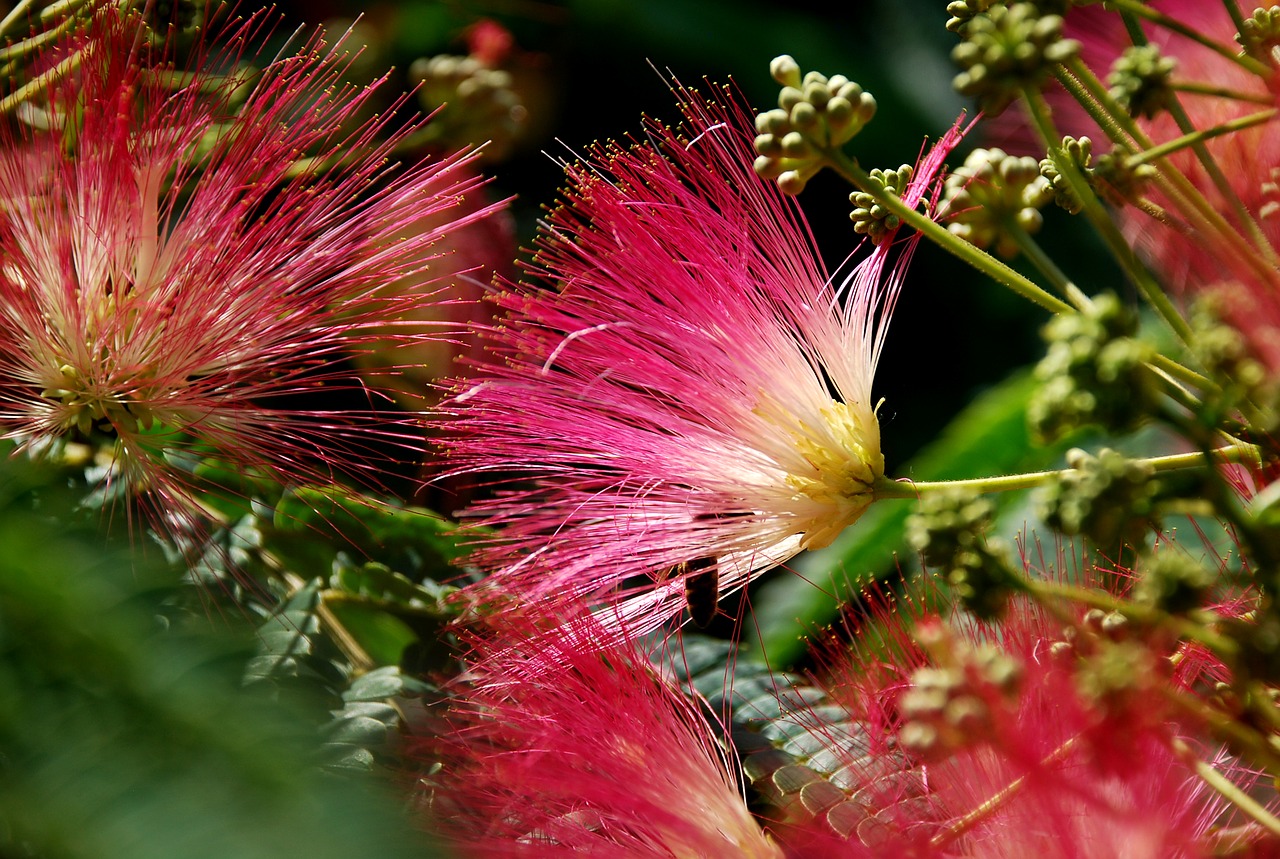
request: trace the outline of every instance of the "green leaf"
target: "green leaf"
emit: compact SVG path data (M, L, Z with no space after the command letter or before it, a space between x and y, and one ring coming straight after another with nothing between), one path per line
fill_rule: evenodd
M156 551L135 554L127 543L111 544L93 529L75 524L75 498L63 498L52 483L28 492L29 474L13 459L0 466L0 602L0 855L95 859L118 856L133 859L259 859L342 859L371 855L392 859L434 855L403 814L404 798L368 778L334 779L314 764L321 745L308 706L291 694L288 685L242 684L241 671L252 641L248 629L237 635L200 614L187 621L170 616L170 605L185 587L180 571L159 565ZM305 633L272 635L271 648L260 660L263 676L276 677L311 661L316 642ZM309 593L297 594L280 617L293 617L296 629L310 629Z
M867 756L868 742L866 731L844 708L828 700L825 692L796 676L778 672L726 642L685 633L677 650L664 652L658 660L661 668L682 688L692 687L698 694L710 724L726 728L756 802L769 808L764 817L772 821L796 823L819 819L843 838L874 815L864 804L854 800L846 770L852 761L859 761L865 772L874 766L887 791L893 783L916 786L920 775L906 758L890 753ZM731 665L732 683L724 682Z
M445 580L458 575L457 563L467 552L457 524L424 508L399 506L398 503L357 495L340 488L301 487L287 491L272 511L270 521L263 521L264 545L289 568L312 575L330 568L340 552L354 553L363 560L375 561L414 580Z
M402 675L396 666L388 666L370 672L354 680L343 696L344 706L333 713L333 718L323 730L325 740L324 759L326 768L342 771L374 769L379 762L379 755L388 747L388 739L402 725L401 710L396 700L437 692L430 684Z
M357 603L335 603L329 605L331 612L371 659L378 665L395 665L399 663L405 648L418 640L417 634L399 618L381 608Z

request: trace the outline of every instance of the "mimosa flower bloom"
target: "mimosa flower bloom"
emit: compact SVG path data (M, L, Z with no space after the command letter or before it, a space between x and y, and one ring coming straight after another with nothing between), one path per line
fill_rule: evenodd
M452 225L440 216L479 183L462 156L397 172L387 161L406 131L392 132L380 118L360 123L373 91L342 86L343 56L316 39L265 67L246 98L240 79L218 77L198 59L186 74L173 71L171 55L136 36L137 19L105 7L58 53L79 55L78 70L54 81L38 108L51 131L7 131L0 152L0 435L33 450L80 442L109 452L109 480L139 497L157 518L190 522L197 515L191 461L207 455L287 482L326 478L331 470L366 467L390 444L411 445L418 433L374 414L374 391L361 391L359 412L320 407L300 396L335 385L355 387L341 360L386 334L385 324L422 297L416 293L387 298L378 288L413 274L428 280L429 249ZM228 35L231 53L242 52L263 20L257 15ZM434 230L413 226L433 218Z
M865 512L885 471L871 382L914 239L882 242L841 280L826 272L796 205L753 174L752 120L726 90L720 103L682 88L684 124L679 131L651 122L644 143L599 145L580 163L567 165L569 184L563 204L546 217L529 281L507 286L497 299L509 318L490 334L492 349L505 363L470 383L445 407L457 417L450 449L458 472L496 473L528 480L469 511L494 531L477 560L493 574L483 586L550 603L613 593L615 620L635 633L651 629L682 611L688 579L714 571L719 595L736 591L757 574L807 549L824 546ZM960 134L953 130L918 167L902 197L912 207L929 198L943 159Z
M432 778L431 823L461 856L709 857L779 859L783 854L749 814L725 754L695 702L659 678L642 651L629 641L607 651L582 647L580 642L600 637L589 617L523 640L510 630L525 624L518 616L508 615L507 635L476 648L476 666L450 709L449 730L420 748L428 763L442 763L441 774Z
M1274 793L1254 785L1258 778L1209 735L1199 720L1170 702L1178 696L1196 697L1227 675L1223 665L1198 646L1135 628L1102 611L1053 611L1017 597L1003 620L990 626L963 617L948 623L909 601L875 601L867 646L831 657L824 689L863 731L849 748L833 747L832 779L851 799L779 836L798 856L1043 857L1047 859L1094 857L1192 857L1216 855L1224 843L1256 843L1268 856L1272 839L1221 796L1201 773L1209 772L1274 808Z

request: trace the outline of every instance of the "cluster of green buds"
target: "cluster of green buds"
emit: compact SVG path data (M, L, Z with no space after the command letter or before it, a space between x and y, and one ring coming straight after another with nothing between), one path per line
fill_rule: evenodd
M1081 176L1107 201L1118 207L1138 199L1157 172L1151 164L1134 160L1128 147L1117 145L1110 152L1100 155L1095 164L1093 160L1093 141L1085 135L1079 138L1065 136L1059 150ZM1051 185L1054 201L1059 207L1073 214L1080 213L1083 203L1063 172L1062 167L1051 156L1040 161L1040 173Z
M960 94L976 98L981 109L991 115L998 114L1027 88L1038 89L1056 66L1078 54L1080 43L1063 37L1063 17L1055 14L1044 14L1035 3L1022 2L1006 5L993 5L952 28L961 33L964 40L952 50L952 58L962 69L952 83ZM948 9L956 20L960 17L949 5Z
M867 236L873 244L878 244L897 230L901 224L901 219L883 206L873 194L863 191L854 191L849 198L854 207L850 215L856 233ZM914 171L911 165L905 164L894 170L872 169L869 174L871 181L885 193L900 196L912 179Z
M1125 547L1139 547L1144 545L1147 533L1158 524L1157 503L1160 499L1161 487L1150 464L1129 459L1113 449L1103 448L1096 457L1079 448L1072 448L1066 457L1069 468L1054 481L1042 487L1038 495L1039 511L1047 526L1068 536L1084 535L1100 551L1114 555Z
M1250 410L1250 421L1255 430L1269 430L1276 425L1277 391L1265 368L1251 352L1238 329L1222 320L1220 313L1221 298L1228 296L1196 301L1188 318L1192 333L1189 343L1191 352L1206 376L1217 385L1217 391L1205 391L1203 413L1210 424L1215 424L1239 411Z
M829 78L813 70L801 76L799 65L790 55L782 55L771 61L771 74L782 87L778 99L778 108L757 115L755 147L758 156L754 165L756 173L763 178L776 181L785 194L799 194L812 177L826 164L826 153L841 147L860 132L876 113L875 98L841 74Z
M1021 663L991 645L966 646L940 630L925 628L919 633L927 650L940 653L940 665L918 668L911 677L911 685L898 700L898 711L904 721L897 737L903 748L927 759L938 759L956 751L997 738L996 711L1017 698L1024 672Z
M1177 64L1173 58L1163 56L1155 44L1129 46L1116 60L1106 82L1111 87L1109 94L1117 103L1133 116L1152 118L1165 110L1172 95L1170 81Z
M1098 710L1104 718L1108 715L1125 720L1134 707L1143 708L1141 696L1149 692L1152 679L1159 677L1170 663L1160 657L1161 649L1142 626L1121 612L1094 608L1085 613L1078 625L1065 628L1062 639L1049 647L1052 658L1071 662L1076 688L1082 700Z
M1134 160L1133 153L1128 147L1117 144L1110 152L1100 155L1091 174L1094 185L1102 196L1110 203L1118 207L1138 200L1145 191L1146 187L1157 176L1158 170L1151 164Z
M1028 405L1028 420L1034 434L1050 441L1084 426L1098 425L1121 433L1135 428L1149 415L1155 396L1155 382L1145 365L1155 354L1150 345L1136 338L1137 318L1112 293L1097 296L1083 312L1061 314L1051 319L1041 331L1049 349L1034 371L1041 384Z
M1083 202L1054 160L1047 157L1039 162L1039 173L1049 184L1054 203L1071 214L1078 214L1083 208ZM1092 140L1086 136L1078 138L1067 136L1063 138L1060 150L1063 156L1068 159L1081 176L1088 177L1092 154Z
M1258 7L1249 18L1245 19L1236 39L1248 54L1274 62L1280 58L1280 6L1273 6L1266 8Z
M1015 256L1020 250L1019 234L1035 234L1044 222L1039 210L1055 199L1050 181L1041 176L1039 162L1028 156L1013 156L996 147L971 151L963 165L947 176L944 185L942 209L949 231L983 249L993 246L997 253L1007 258Z
M1002 613L1011 594L1019 589L1019 581L1007 562L1007 547L1000 540L989 540L984 536L993 519L994 508L989 499L963 488L953 488L923 495L917 508L906 521L906 537L912 548L919 552L925 564L941 570L947 584L966 607L981 619L993 619Z
M425 110L438 111L426 128L434 143L452 150L489 141L485 151L487 159L496 160L504 157L518 138L525 124L527 113L513 87L513 79L507 71L487 67L473 57L440 55L415 61L409 69L410 79L419 86L418 95Z
M1216 572L1174 545L1144 555L1137 567L1140 577L1133 596L1135 603L1149 606L1169 614L1183 615L1203 607L1208 595L1218 579Z
M1162 663L1159 656L1146 641L1134 639L1117 641L1103 640L1075 669L1076 686L1082 699L1104 713L1122 718L1132 713L1133 708L1144 706L1143 697L1149 693L1153 679L1159 677L1167 661Z

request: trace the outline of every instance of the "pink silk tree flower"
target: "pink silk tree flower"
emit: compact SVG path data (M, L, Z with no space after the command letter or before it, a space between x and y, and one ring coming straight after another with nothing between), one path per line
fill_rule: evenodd
M78 69L57 79L33 108L52 131L7 130L0 154L0 436L35 451L79 442L108 451L109 483L128 489L151 515L169 525L197 523L198 480L176 461L209 455L282 481L329 480L337 469L369 472L387 446L418 446L407 419L375 414L376 391L357 387L358 410L318 407L303 394L357 385L341 366L343 358L386 336L386 326L423 299L417 293L388 298L378 288L409 276L431 279L430 248L457 223L441 217L481 183L464 155L399 171L388 163L395 146L412 128L394 131L384 119L364 120L373 90L343 86L344 54L317 38L268 64L245 97L243 79L215 75L202 45L186 71L174 70L172 53L139 36L137 17L103 5L79 35L56 47L59 56L78 54ZM257 14L224 33L229 56L244 52L266 22ZM493 206L470 210L463 222L485 217Z
M806 549L824 546L865 511L885 474L871 381L914 239L882 242L841 281L826 272L796 204L753 173L753 122L726 88L721 103L681 87L685 125L678 130L650 122L644 143L602 145L568 169L569 188L542 226L531 274L542 281L506 285L496 299L508 317L489 334L492 351L504 362L473 379L444 407L454 418L449 446L454 472L492 474L515 483L467 511L491 529L477 561L493 575L472 591L481 601L490 590L548 604L610 596L611 624L640 634L681 612L689 581L713 584L717 596L736 591L756 575ZM912 206L929 197L943 159L960 135L954 129L918 167L903 197Z
M1224 666L1199 647L1152 630L1137 629L1104 612L1042 607L1017 597L1003 620L992 626L967 619L945 622L917 602L872 597L870 628L850 652L829 656L823 688L865 732L857 746L830 750L847 802L777 834L793 856L1022 857L1065 859L1209 857L1231 844L1243 855L1274 855L1276 840L1234 808L1203 776L1207 771L1274 809L1275 792L1254 786L1259 777L1208 735L1198 715L1169 703L1175 696L1197 697L1227 676ZM1096 574L1087 573L1084 586L1101 584Z
M517 631L530 625L529 618L509 612L502 637L475 646L475 662L438 736L410 742L407 754L442 768L427 780L426 824L462 857L687 857L773 859L783 854L750 815L726 757L696 703L658 677L641 650L629 640L610 650L582 648L580 642L601 636L590 616L569 622L560 628L522 638Z

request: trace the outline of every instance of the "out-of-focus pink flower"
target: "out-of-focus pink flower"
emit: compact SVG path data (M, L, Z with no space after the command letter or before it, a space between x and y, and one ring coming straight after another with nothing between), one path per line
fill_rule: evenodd
M480 183L464 155L398 172L387 161L401 136L379 119L348 129L372 91L342 87L343 54L316 39L270 64L242 104L235 91L243 81L219 79L197 59L182 84L162 68L172 57L136 36L136 19L106 7L65 50L80 52L80 69L51 85L45 107L55 133L8 132L0 159L0 434L33 449L69 441L107 444L112 452L111 480L124 481L159 517L193 518L195 478L174 460L210 454L289 482L324 478L329 470L357 469L383 455L386 444L412 444L418 433L374 414L372 389L360 394L367 405L354 412L314 406L300 395L351 382L339 363L385 332L384 325L429 299L420 294L385 295L379 286L423 273L430 247L453 226L442 216ZM256 15L227 35L231 52L242 51L264 21ZM477 220L490 210L479 206L459 220Z
M832 660L825 689L866 732L856 747L833 749L845 765L837 768L851 805L796 826L782 838L799 855L838 855L836 846L854 856L991 857L1060 859L1206 857L1233 837L1258 841L1263 833L1245 822L1193 769L1193 760L1213 767L1248 793L1257 777L1206 736L1198 721L1170 702L1167 694L1198 695L1220 676L1223 667L1198 648L1133 629L1101 612L1053 612L1018 598L1002 622L989 626L970 620L949 625L912 602L873 601L871 631L853 651ZM827 820L841 819L838 836Z
M795 204L752 173L752 121L726 90L723 104L681 89L685 126L679 131L652 122L645 143L601 146L569 170L565 202L546 217L532 273L547 282L512 285L497 298L509 319L491 333L491 346L505 364L466 386L446 407L458 417L450 447L457 471L532 479L532 487L509 489L469 511L495 530L479 561L494 573L484 586L551 603L615 593L615 621L639 633L679 613L685 602L685 579L717 564L719 593L727 593L803 549L824 546L865 511L884 472L871 382L912 241L890 266L892 242L883 242L841 282L827 274ZM911 206L926 198L956 131L928 156L904 196Z
M1203 142L1229 191L1225 192L1191 147L1167 155L1164 163L1187 178L1190 186L1207 201L1207 209L1197 209L1186 195L1169 187L1149 186L1145 194L1166 211L1167 217L1160 221L1133 207L1126 207L1118 213L1125 232L1172 287L1193 294L1214 294L1221 300L1227 319L1242 332L1273 375L1280 374L1280 278L1276 261L1280 254L1280 141L1273 120ZM1150 42L1175 61L1174 80L1206 84L1246 94L1260 101L1247 101L1213 94L1179 93L1179 100L1193 128L1203 131L1280 104L1280 79L1259 77L1221 54L1159 26L1143 25ZM1121 17L1100 7L1073 9L1067 17L1067 34L1082 42L1082 58L1102 77L1129 42ZM1235 46L1236 25L1223 5L1186 0L1165 0L1152 5L1196 32L1229 47ZM1089 134L1095 141L1095 159L1103 150L1101 133L1059 92L1063 131L1074 135ZM1154 118L1136 117L1137 126L1157 145L1177 138L1186 132L1164 111ZM1242 211L1259 227L1256 235L1244 226Z
M430 826L445 835L461 856L720 857L781 857L781 853L750 815L726 758L695 703L659 678L641 651L628 641L609 651L580 646L599 635L589 618L569 622L559 629L521 639L519 630L528 623L512 613L499 640L477 646L476 664L450 713L448 731L418 749L428 763L441 762L444 769L431 779Z

